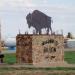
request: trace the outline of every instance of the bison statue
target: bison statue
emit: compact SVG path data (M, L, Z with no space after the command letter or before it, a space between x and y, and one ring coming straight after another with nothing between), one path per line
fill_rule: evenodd
M35 10L31 13L29 13L26 17L26 18L28 25L29 29L32 25L36 30L36 34L37 33L41 34L41 29L45 28L46 30L47 28L47 34L49 34L49 30L50 28L52 34L51 22L52 24L52 17L50 17L40 11L36 10Z

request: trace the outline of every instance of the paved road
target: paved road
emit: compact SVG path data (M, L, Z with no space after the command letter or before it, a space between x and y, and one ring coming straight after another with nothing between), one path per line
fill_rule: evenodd
M65 48L64 51L75 51L75 48Z
M4 67L5 69L5 67L8 68L41 68L39 67L44 68L48 67L46 68L54 67L75 67L75 64L65 64L57 66L56 65L50 66L52 65L48 66L50 65L46 66L46 65L43 66L39 65L41 66L34 65L22 64L15 64L11 65L7 64L0 64L0 68Z
M2 51L2 54L14 53L16 53L16 50L6 50Z

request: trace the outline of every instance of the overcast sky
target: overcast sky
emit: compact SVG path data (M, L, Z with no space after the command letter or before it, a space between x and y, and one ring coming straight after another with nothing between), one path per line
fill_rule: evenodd
M4 38L9 37L15 37L19 32L19 28L21 32L21 33L25 33L25 31L29 31L29 33L32 33L32 28L30 29L28 29L28 26L26 20L26 16L29 12L32 13L32 11L36 9L41 11L48 15L49 16L51 16L53 20L53 22L52 27L53 31L58 31L56 30L61 31L59 30L63 29L64 34L67 34L67 32L73 32L71 33L75 34L75 0L0 0L0 20L2 27L2 35Z

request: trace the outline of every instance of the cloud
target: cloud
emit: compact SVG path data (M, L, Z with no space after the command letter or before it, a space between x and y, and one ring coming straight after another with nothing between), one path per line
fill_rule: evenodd
M65 5L58 4L58 5L54 3L51 4L49 0L37 0L39 1L35 0L0 0L0 10L3 10L1 11L6 10L4 11L10 10L8 11L15 10L19 10L17 9L22 10L23 8L23 11L26 7L30 7L31 9L31 10L35 8L37 9L38 8L45 8L43 7L48 8L45 10L49 9L49 11L59 13L73 13L71 12L75 13L75 7L68 6L67 4Z
M31 12L36 9L40 10L48 15L53 17L53 22L54 22L52 26L54 26L54 30L64 29L65 33L66 32L70 30L74 31L75 30L71 28L75 27L73 26L75 23L74 24L75 20L75 6L70 6L66 4L67 5L63 5L58 3L58 4L48 2L50 1L48 0L0 0L0 17L2 17L1 19L3 20L3 24L1 24L5 26L6 27L2 29L4 29L4 33L8 35L8 34L12 35L16 35L16 34L18 30L18 25L21 24L22 24L22 26L25 24L25 26L26 26L27 24L25 20L25 15L26 17L27 13ZM13 24L15 26L14 31L13 33L13 30L10 28L13 28ZM23 27L21 27L23 31L24 31ZM69 26L68 29L67 28L66 30L67 26ZM26 28L25 30L28 30L26 29L28 28L24 27ZM6 33L5 31L6 28Z
M11 7L20 6L34 6L34 3L33 5L32 0L0 0L0 7L2 7L8 5L13 6Z
M31 1L33 0L14 0L9 2L11 6L15 7L13 6L19 6L23 7L28 6L29 7L30 6L34 6L33 2Z

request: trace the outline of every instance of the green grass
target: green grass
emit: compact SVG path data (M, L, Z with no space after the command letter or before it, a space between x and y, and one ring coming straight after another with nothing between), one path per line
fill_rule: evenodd
M64 54L64 60L68 62L70 64L75 64L75 51L65 51Z
M10 75L8 74L13 75L38 75L36 74L41 75L75 75L75 67L55 67L41 68L43 67L38 68L33 66L34 67L18 67L20 68L16 67L0 67L0 75ZM66 51L64 55L65 62L66 60L68 63L75 64L75 51ZM14 53L10 54L5 54L4 60L4 64L5 63L11 64L16 63L16 54L12 54ZM56 71L57 71L57 72L56 73ZM59 71L59 72L58 73L58 71ZM69 71L70 71L70 72L69 73Z
M26 70L33 71L74 71L75 73L75 67L45 67L47 68L41 67L0 67L0 72L2 72L7 71L5 72L9 71L13 71L18 70L16 71L25 70L28 71Z
M5 55L4 59L4 63L11 64L16 63L16 54L12 53L13 54L5 54L4 57Z
M65 51L64 54L64 60L71 64L75 64L75 51ZM5 54L4 60L4 64L5 63L11 64L16 63L16 54Z

